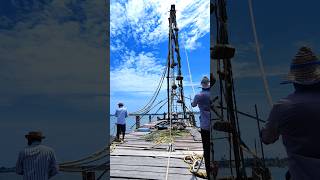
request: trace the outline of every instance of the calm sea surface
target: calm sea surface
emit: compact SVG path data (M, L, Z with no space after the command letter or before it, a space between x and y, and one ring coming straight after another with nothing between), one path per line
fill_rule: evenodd
M130 117L126 118L126 131L129 132L135 129L135 116L128 116ZM116 121L116 117L114 116L110 116L110 133L111 135L115 135L116 131L116 124L115 126ZM145 124L149 122L149 116L146 115L145 117L144 115L140 121L141 126L142 125ZM198 115L195 115L196 119L196 123L198 127L199 125L199 119ZM156 119L156 116L154 116L153 119ZM161 117L163 116L158 116Z

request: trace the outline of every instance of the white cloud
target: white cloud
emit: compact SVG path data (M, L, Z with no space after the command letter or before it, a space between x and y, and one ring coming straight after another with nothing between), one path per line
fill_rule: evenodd
M128 0L125 4L115 0L111 2L111 15L110 24L111 36L116 36L120 34L125 36L131 33L136 42L134 43L149 44L156 44L167 40L168 28L168 22L169 12L171 4L175 4L176 6L177 14L176 12L178 26L181 34L180 44L189 49L194 49L201 45L196 41L209 32L210 22L209 1L205 0L186 0L182 1L174 0L155 0L151 1L147 0Z
M70 8L67 4L73 1L65 1L55 0L48 4L40 11L32 11L31 14L23 14L26 18L18 22L12 29L0 31L0 42L4 45L0 47L1 61L0 63L2 80L8 82L6 86L0 90L4 94L11 94L13 93L21 95L36 94L69 94L90 95L105 94L106 81L104 80L106 72L105 65L105 35L107 28L104 28L105 15L104 4L99 1L93 1L77 4L83 8L86 19L81 22L72 18L68 19L69 16L74 16ZM86 100L83 104L88 104Z
M134 92L138 94L152 93L156 88L160 79L162 73L165 67L159 63L159 61L152 53L148 52L147 53L143 52L137 54L133 51L127 51L124 56L123 62L119 67L111 69L110 74L111 93L118 92Z

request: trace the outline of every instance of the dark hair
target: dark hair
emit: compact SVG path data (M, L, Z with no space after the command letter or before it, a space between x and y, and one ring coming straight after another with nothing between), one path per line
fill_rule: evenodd
M318 83L309 85L305 85L294 83L293 84L296 91L320 91L320 82Z

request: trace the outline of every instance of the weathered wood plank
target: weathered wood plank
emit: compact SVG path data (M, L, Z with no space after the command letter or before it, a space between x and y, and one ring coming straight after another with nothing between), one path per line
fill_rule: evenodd
M135 132L135 133L126 134L125 143L118 143L110 156L110 164L111 162L110 171L111 179L165 179L167 169L167 165L169 153L167 149L169 145L165 143L161 144L156 144L151 141L145 141L144 135L148 133ZM186 155L190 155L194 153L202 155L203 153L200 133L196 129L193 136L189 135L184 137L175 138L174 145L175 151L170 153L170 157L169 179L197 179L189 171L189 166L182 160Z

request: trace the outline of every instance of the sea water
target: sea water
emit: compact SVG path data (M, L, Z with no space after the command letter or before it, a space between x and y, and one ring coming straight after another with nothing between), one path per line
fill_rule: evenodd
M136 117L134 116L128 116L130 117L126 118L126 132L128 133L133 131L136 127L135 125L136 121ZM113 137L116 133L116 121L117 121L115 116L110 115L110 135L113 135ZM148 123L149 123L149 115L144 115L146 116L142 116L140 120L140 125L142 125ZM196 120L196 124L199 128L200 124L199 119L199 115L196 114L195 116ZM158 117L162 118L164 116L159 115ZM156 116L155 116L151 119L156 119Z

